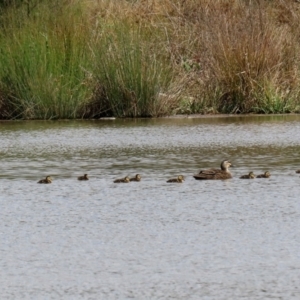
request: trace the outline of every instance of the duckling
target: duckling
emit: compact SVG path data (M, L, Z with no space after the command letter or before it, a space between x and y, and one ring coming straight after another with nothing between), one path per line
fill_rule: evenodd
M300 173L300 169L296 171L296 173Z
M256 177L258 178L269 178L271 175L269 171L265 171L267 172L264 172L264 174L261 174Z
M184 182L184 176L182 175L180 175L176 178L170 179L166 182L169 183L180 183Z
M253 172L249 172L249 174L248 175L244 175L239 178L241 179L254 179L256 177Z
M131 178L130 177L130 181L134 181L137 182L141 181L141 175L140 174L136 174L135 177Z
M225 160L221 162L221 169L209 169L200 171L199 174L195 174L193 177L197 180L207 180L224 179L228 179L232 178L232 176L229 170L229 167L232 166L231 162Z
M114 183L129 183L130 182L130 178L127 176L124 178L114 180Z
M79 176L78 179L79 180L89 180L88 174L84 174L83 176Z
M52 183L52 179L51 176L46 176L46 178L44 179L39 180L37 183L42 184L47 184Z

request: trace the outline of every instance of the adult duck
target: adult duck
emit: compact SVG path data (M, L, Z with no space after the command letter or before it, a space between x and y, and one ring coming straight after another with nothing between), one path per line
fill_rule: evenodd
M228 168L232 166L231 162L225 160L221 162L221 164L220 169L212 169L202 170L197 174L193 175L193 177L197 180L207 180L228 179L232 178L232 176Z

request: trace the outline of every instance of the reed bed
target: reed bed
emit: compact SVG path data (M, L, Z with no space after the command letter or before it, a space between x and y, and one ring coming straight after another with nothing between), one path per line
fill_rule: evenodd
M46 0L10 1L0 1L0 118L13 119L94 118L105 116L130 117L154 117L182 113L284 113L300 111L300 84L299 80L300 54L300 4L294 1L240 0L183 0L143 0L129 1L107 0L75 0L53 1Z

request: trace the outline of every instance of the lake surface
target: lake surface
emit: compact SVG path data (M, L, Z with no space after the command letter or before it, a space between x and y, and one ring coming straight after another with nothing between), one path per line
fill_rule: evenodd
M299 190L300 176L294 172L300 168L300 116L278 116L178 118L147 120L71 121L44 121L0 122L0 282L2 299L240 299L300 299L300 203ZM197 181L191 176L203 168L218 167L223 159L228 159L236 166L232 169L233 179L225 181ZM140 183L114 184L113 180L127 175L134 176L137 172L143 176ZM271 179L242 180L238 177L250 172L260 174L267 170L271 172ZM184 184L169 184L165 181L180 174L187 176ZM53 176L53 184L39 185L37 181L47 175ZM88 172L90 181L78 182L76 177Z

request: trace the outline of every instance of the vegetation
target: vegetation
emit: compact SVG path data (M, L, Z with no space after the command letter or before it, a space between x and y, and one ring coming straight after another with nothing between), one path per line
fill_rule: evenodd
M0 119L98 118L104 116L129 117L148 117L184 113L284 113L300 111L300 26L300 5L297 1L239 0L137 0L133 1L105 0L92 1L84 0L4 0L0 1Z

